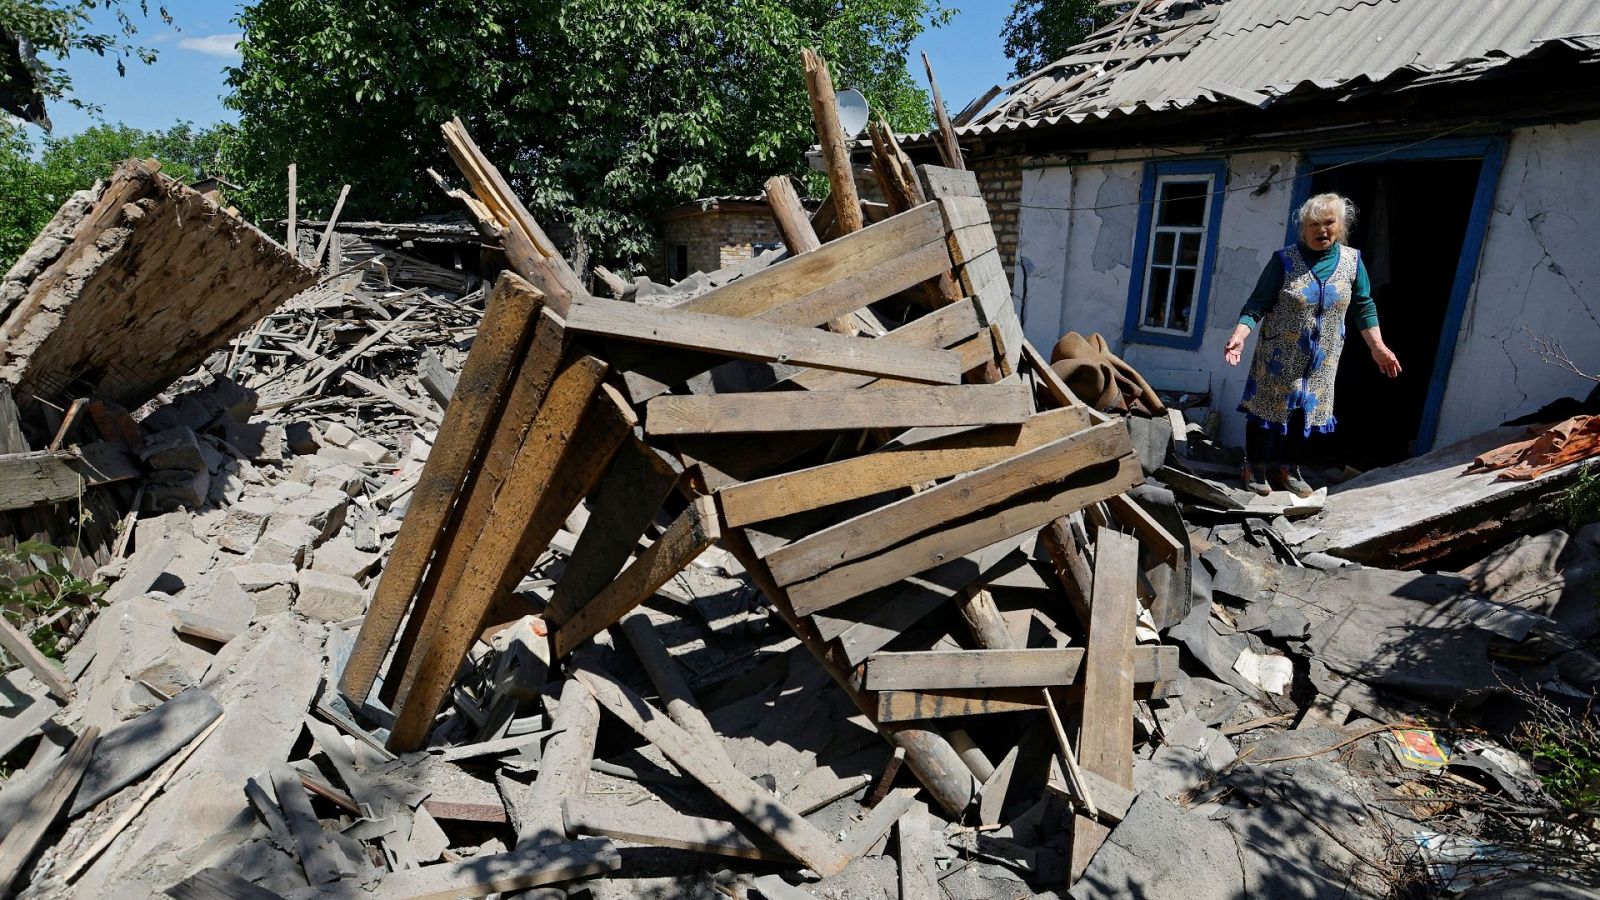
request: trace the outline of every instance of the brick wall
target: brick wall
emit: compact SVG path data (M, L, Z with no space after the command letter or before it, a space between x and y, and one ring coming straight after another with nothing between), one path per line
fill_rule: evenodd
M659 234L662 250L653 261L649 273L652 278L666 282L669 262L679 245L688 248L688 267L684 275L697 271L710 272L754 256L754 246L758 244L781 244L781 236L769 213L764 210L715 209L681 215L662 223Z
M1003 157L974 160L971 165L988 206L1002 262L1008 274L1014 277L1015 262L1019 235L1019 206L1022 181L1022 157Z

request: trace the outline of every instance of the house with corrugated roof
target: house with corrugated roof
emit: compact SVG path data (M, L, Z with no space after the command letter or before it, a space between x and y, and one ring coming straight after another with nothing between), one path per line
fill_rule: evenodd
M1134 14L1092 36L1069 55L971 104L955 119L967 164L978 172L1012 276L1014 301L1030 343L1048 349L1065 331L1097 332L1155 383L1209 393L1230 442L1242 439L1243 415L1234 411L1249 367L1226 365L1222 350L1270 254L1294 240L1292 211L1312 193L1335 190L1351 198L1360 210L1350 241L1367 261L1385 338L1406 369L1400 379L1385 380L1358 344L1341 360L1338 440L1346 459L1385 463L1455 441L1567 395L1584 396L1594 385L1576 373L1541 361L1534 340L1557 341L1580 370L1600 370L1600 1L1568 0L1143 0ZM926 136L908 142L933 152Z

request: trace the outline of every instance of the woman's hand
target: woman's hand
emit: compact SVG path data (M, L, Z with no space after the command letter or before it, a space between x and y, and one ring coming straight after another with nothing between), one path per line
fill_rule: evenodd
M1397 357L1386 345L1377 326L1362 330L1362 337L1368 346L1374 361L1382 373L1391 378L1398 376L1403 370Z
M1250 334L1250 328L1243 324L1238 324L1225 346L1224 353L1224 358L1229 365L1237 366L1240 362L1245 338Z
M1403 369L1397 357L1385 344L1379 343L1370 348L1372 358L1382 373L1391 378L1398 376Z

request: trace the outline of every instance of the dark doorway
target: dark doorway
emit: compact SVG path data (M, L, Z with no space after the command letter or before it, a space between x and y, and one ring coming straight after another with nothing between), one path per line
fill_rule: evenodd
M1334 191L1349 197L1360 211L1348 243L1360 250L1372 283L1383 338L1400 360L1404 372L1394 380L1379 373L1352 314L1347 320L1347 337L1337 376L1335 413L1339 426L1317 454L1328 462L1364 469L1393 463L1413 455L1441 339L1454 340L1456 335L1441 335L1483 161L1473 158L1363 163L1343 166L1312 175L1311 193Z

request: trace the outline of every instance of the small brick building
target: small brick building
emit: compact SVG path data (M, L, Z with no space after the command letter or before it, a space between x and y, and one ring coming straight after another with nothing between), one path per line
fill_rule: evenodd
M659 250L651 264L649 274L654 280L671 283L697 271L711 272L770 249L783 247L782 240L765 199L760 196L722 196L694 200L657 216Z

